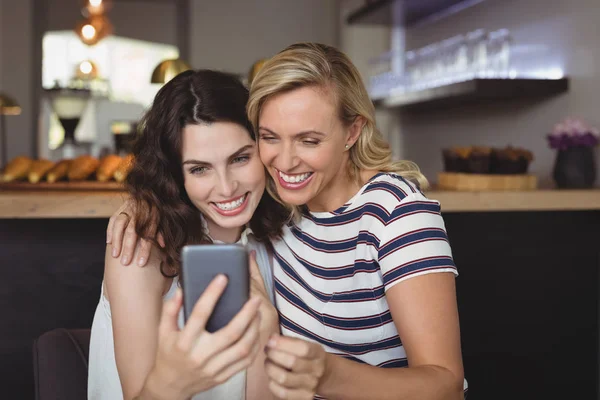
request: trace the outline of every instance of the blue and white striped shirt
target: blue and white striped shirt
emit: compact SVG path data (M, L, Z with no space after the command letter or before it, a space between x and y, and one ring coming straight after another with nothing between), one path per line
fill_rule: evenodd
M274 243L275 254L274 273L277 307L279 311L282 333L287 336L304 338L320 343L329 352L357 361L380 367L407 367L407 359L385 297L386 290L405 279L429 273L450 272L457 275L438 202L426 198L413 184L394 174L380 173L367 182L356 195L340 208L332 212L313 212L306 214L298 224L284 229L283 239Z

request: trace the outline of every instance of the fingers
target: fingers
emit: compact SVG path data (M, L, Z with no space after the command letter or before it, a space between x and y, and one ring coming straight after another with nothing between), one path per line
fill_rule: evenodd
M115 258L119 257L121 250L123 237L126 229L129 222L129 218L125 213L121 213L116 216L110 217L113 219L112 228L110 231L112 247L112 256Z
M290 371L299 372L309 372L313 371L313 364L312 360L308 360L294 355L286 352L280 351L273 349L267 349L266 354L269 361L273 364L279 367Z
M303 389L311 393L316 391L318 384L318 379L309 372L305 373L295 373L275 364L268 359L265 363L265 371L270 380L287 389Z
M272 394L279 399L292 400L313 400L315 393L310 391L306 389L295 389L287 388L279 384L275 381L271 379L268 386Z
M144 239L140 239L137 249L137 265L140 267L144 267L149 259L152 247L152 243L149 241Z
M206 324L227 284L227 279L224 275L220 274L213 279L195 305L188 319L184 328L179 342L182 349L191 349L200 333L204 331Z
M252 353L250 357L241 360L234 364L227 367L216 375L215 380L218 382L224 382L226 381L239 372L248 368L254 361L257 355L261 348L259 341L256 341L252 349Z
M163 236L162 233L158 233L157 236L157 241L160 247L164 248L165 246L165 241Z
M121 264L125 266L130 264L133 259L133 257L138 239L135 227L135 219L130 219L124 234L123 243L121 251L122 253L121 260Z
M243 364L246 367L250 365L259 347L260 315L257 314L239 340L232 345L214 356L207 365L206 369L211 375L216 376L233 365ZM215 337L224 332L220 331L212 336Z
M312 343L301 339L286 337L279 335L272 335L267 345L270 348L291 354L302 358L311 359L316 357L321 348L318 344Z
M108 244L112 243L112 232L114 224L115 218L116 218L115 215L113 215L109 218L109 222L107 227L106 236L106 243Z
M179 287L172 298L164 302L161 316L159 326L159 335L164 336L171 332L179 330L178 323L178 318L182 303L182 292Z
M258 310L261 302L260 298L253 298L248 300L244 306L226 326L213 334L215 339L214 345L221 350L230 346L241 338L247 330L250 324L258 317Z

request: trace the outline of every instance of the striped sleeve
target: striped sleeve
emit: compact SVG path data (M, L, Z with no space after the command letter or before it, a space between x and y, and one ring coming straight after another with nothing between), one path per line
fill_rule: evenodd
M430 200L418 193L406 197L394 208L382 229L378 253L378 262L382 273L385 290L400 282L413 277L429 273L448 272L458 275L457 270L454 264L450 247L438 201Z

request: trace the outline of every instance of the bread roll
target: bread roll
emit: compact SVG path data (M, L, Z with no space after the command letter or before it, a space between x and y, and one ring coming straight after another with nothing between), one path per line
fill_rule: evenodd
M10 182L22 179L26 177L33 162L31 158L23 156L16 157L5 166L3 173L0 180L3 182Z
M37 183L44 178L46 174L50 171L55 164L55 162L45 159L34 160L31 166L28 175L28 179L30 183Z
M92 156L88 155L84 155L74 159L69 167L67 174L69 181L80 181L85 180L93 174L97 169L99 165L99 160Z
M46 178L49 183L53 183L66 177L68 170L72 160L68 159L63 159L54 165L47 174Z
M123 158L119 166L115 172L114 177L117 182L123 182L126 178L133 164L133 162L134 158L132 154L129 154Z
M115 172L119 166L122 160L120 156L112 154L104 157L100 162L96 175L97 180L101 182L105 182L113 178Z

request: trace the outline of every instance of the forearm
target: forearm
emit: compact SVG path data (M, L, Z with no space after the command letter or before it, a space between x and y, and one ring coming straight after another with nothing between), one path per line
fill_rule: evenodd
M260 349L252 365L247 369L246 380L246 400L274 400L275 398L269 389L269 378L265 369L265 364L267 357L264 350L271 334L279 333L279 320L275 317L272 322L265 324L269 327L264 327L263 326L259 345Z
M246 378L246 400L272 400L274 398L268 387L269 380L265 370L264 364L266 359L266 353L261 349L252 365L248 368Z
M175 390L175 388L171 388L161 382L152 371L148 376L140 393L131 399L134 400L186 400L192 397L190 396L181 395L180 390Z
M318 389L318 394L331 400L341 399L348 400L367 400L372 399L387 400L463 400L463 378L442 367L432 366L421 366L409 368L381 368L348 360L332 354L327 354L327 361L328 366L326 374Z

